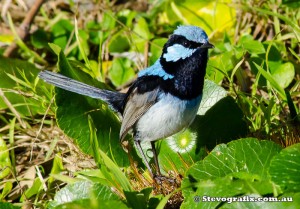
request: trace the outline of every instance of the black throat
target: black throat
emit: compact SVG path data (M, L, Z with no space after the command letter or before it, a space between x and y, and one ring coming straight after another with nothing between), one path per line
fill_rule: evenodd
M164 91L169 93L182 99L192 99L202 94L206 69L208 58L208 49L202 49L200 48L190 56L185 59L181 59L175 62L169 61L167 62L161 55L160 61L163 68L168 74L174 75L174 79L168 79L161 83L161 87Z

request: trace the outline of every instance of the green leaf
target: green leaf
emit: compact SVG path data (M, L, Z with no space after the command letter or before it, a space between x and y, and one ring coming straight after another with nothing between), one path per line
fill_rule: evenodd
M234 51L232 49L231 51L227 51L217 56L213 56L209 58L208 65L208 73L211 71L215 72L215 69L219 69L223 72L227 72L233 69L235 65L232 59L234 55ZM219 80L215 80L218 82L219 82ZM221 80L223 78L222 76Z
M230 29L234 27L234 22L236 10L235 10L228 4L224 2L214 1L194 1L190 0L188 1L166 1L171 5L166 5L165 12L170 13L168 12L174 11L174 15L169 17L169 22L174 24L178 24L178 20L186 24L194 25L198 25L202 27L209 35L216 29L220 30L221 33ZM177 7L180 12L177 12ZM174 5L177 5L176 9ZM181 17L183 19L178 19Z
M73 184L68 185L56 193L54 200L50 202L49 209L68 208L66 209L78 208L83 209L90 208L88 209L109 208L118 208L120 209L127 208L126 206L114 192L108 187L104 186L100 184L93 184L90 182L84 181L80 181L82 182L77 182Z
M63 19L62 19L57 22L51 27L51 31L53 35L53 43L61 47L61 48L65 48L67 45L69 39L73 30L74 30L74 27L69 20Z
M206 79L204 83L203 92L203 94L201 102L199 109L197 113L199 115L203 115L212 107L219 101L227 95L227 91L223 88L212 81Z
M106 11L103 15L101 23L102 30L109 32L111 30L115 29L116 27L116 20L114 16L113 12L109 11Z
M269 171L272 181L273 181L277 184L285 191L289 192L293 191L298 192L300 191L300 143L298 143L284 149L272 159Z
M300 6L300 2L299 1L291 0L282 0L282 5L284 5L294 9L298 9Z
M58 174L64 170L64 168L62 160L62 156L60 154L56 154L53 160L53 163L50 174L53 175ZM48 187L51 187L51 185L54 181L54 177L50 176L48 180Z
M5 183L4 184L1 195L0 196L0 202L2 202L6 196L10 193L13 187L13 185L11 181L8 181Z
M185 199L183 208L189 208L193 203L195 206L194 197L195 195L204 196L232 197L242 195L240 194L254 193L263 195L272 193L275 188L269 179L268 170L272 157L279 153L281 147L275 143L270 141L262 141L252 138L245 138L228 143L227 145L223 144L216 146L212 152L206 157L203 160L196 163L187 171L186 176L182 183L182 191ZM197 205L198 208L215 208L221 201L215 202L199 202Z
M9 152L5 142L1 136L0 137L0 179L2 179L9 175L11 172L11 161L9 156Z
M150 40L153 36L150 32L148 25L145 19L141 17L139 17L137 23L134 28L134 32L141 38L145 40Z
M129 59L123 58L117 58L113 60L112 65L109 71L109 76L113 84L118 87L124 84L135 77L135 73L132 67L132 63Z
M151 34L149 28L148 24L144 18L143 17L139 17L136 24L135 25L133 31L135 32L132 34L132 38L133 38L131 46L132 50L140 52L144 52L146 44L148 44L148 40L149 41L153 38L153 34Z
M21 202L24 202L29 198L37 194L43 190L42 182L41 182L40 178L35 178L31 187L26 190L22 195L20 199Z
M280 64L277 68L272 74L272 76L277 83L278 83L280 87L284 89L285 88L289 86L293 80L295 75L295 71L294 66L291 62L286 62L288 63Z
M13 204L5 202L0 202L0 208L3 209L21 209L21 207L15 206Z
M124 32L123 29L112 36L109 40L108 46L109 48L109 52L113 53L114 52L119 53L127 51L130 49L130 44L128 38Z
M149 208L147 207L149 199L149 197L152 191L152 188L146 188L139 192L135 191L127 192L126 191L124 192L127 202L130 207L130 208L137 209L145 209Z
M165 38L158 38L151 41L150 50L151 54L150 59L150 65L154 64L161 55L162 53L162 49L164 45L167 41L167 39Z
M286 96L284 90L277 82L272 76L269 72L266 71L261 67L254 62L253 63L262 75L269 81L272 86L279 94L284 100L286 100Z
M256 174L262 178L267 178L267 172L266 168L268 168L270 164L270 161L274 155L276 155L281 149L281 147L275 143L271 141L264 140L260 141L254 138L245 138L230 142L227 144L223 144L217 145L211 153L202 161L198 162L192 167L191 167L187 173L188 174L195 176L199 179L212 179L218 177L227 176L225 175L240 172L244 172L252 174Z
M38 49L40 49L44 48L48 46L48 42L47 39L48 41L47 33L43 30L39 29L37 30L30 36L31 42L34 47Z
M264 47L262 43L258 41L254 40L249 40L247 39L246 41L242 42L242 47L246 50L251 54L261 54L266 52Z

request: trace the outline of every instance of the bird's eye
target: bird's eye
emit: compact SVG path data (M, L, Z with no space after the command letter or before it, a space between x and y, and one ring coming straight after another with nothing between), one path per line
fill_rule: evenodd
M186 41L184 41L183 44L186 48L187 47L189 46L189 43Z

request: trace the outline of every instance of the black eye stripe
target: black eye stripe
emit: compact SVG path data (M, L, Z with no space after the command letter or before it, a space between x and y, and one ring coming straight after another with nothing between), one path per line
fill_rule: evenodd
M170 39L170 43L169 45L179 44L185 47L192 49L194 49L204 44L201 43L199 43L192 41L191 41L187 39L183 36L179 35L172 35Z

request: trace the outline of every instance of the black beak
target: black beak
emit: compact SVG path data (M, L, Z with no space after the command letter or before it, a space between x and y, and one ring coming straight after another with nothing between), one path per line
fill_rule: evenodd
M214 45L208 42L206 43L205 43L199 48L214 48Z

